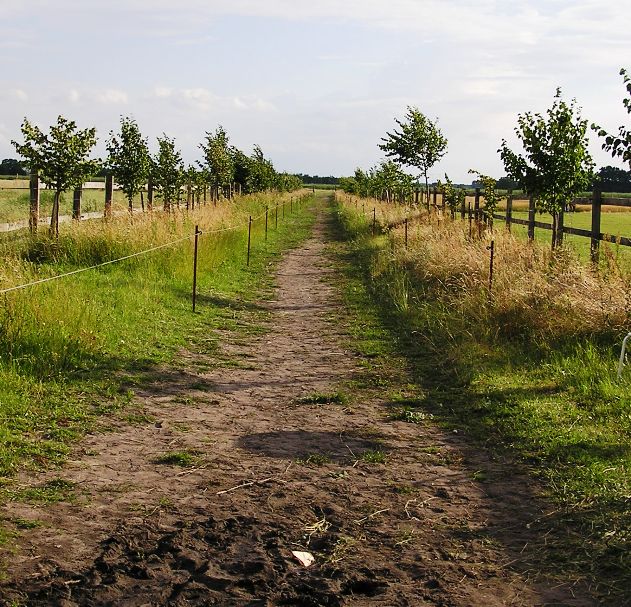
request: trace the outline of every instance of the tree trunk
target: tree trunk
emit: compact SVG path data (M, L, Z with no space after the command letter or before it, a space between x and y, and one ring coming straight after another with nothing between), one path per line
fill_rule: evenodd
M59 231L59 203L61 191L55 190L54 200L53 205L51 216L50 231L51 235L58 239Z

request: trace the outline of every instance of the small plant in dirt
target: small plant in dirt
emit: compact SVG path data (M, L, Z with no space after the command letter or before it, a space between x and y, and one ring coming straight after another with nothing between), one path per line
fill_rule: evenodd
M387 457L384 451L374 449L370 449L365 451L358 456L358 459L363 462L371 464L385 464L387 460Z
M76 486L73 482L60 478L55 478L38 487L31 487L8 493L12 501L21 501L29 503L43 504L47 504L65 501L73 501L76 497L74 491Z
M394 547L398 547L406 545L410 543L414 540L415 530L413 529L400 529L397 534L397 540Z
M36 519L28 519L17 517L10 520L15 525L17 529L24 530L39 528L43 526L43 521Z
M477 482L484 482L488 480L488 476L486 472L482 470L476 470L472 475L473 480Z
M349 398L343 393L338 391L333 393L324 393L316 392L307 396L300 398L299 402L303 404L347 404Z
M313 466L315 467L327 464L331 462L331 460L329 456L322 454L309 454L295 461L299 464L309 466Z
M142 425L156 422L156 418L146 413L138 411L130 413L124 416L124 420L131 425Z
M331 552L326 559L326 563L333 564L338 563L345 559L348 554L359 541L365 539L363 536L356 538L349 536L340 536L337 540Z
M420 411L416 410L411 407L402 407L396 409L389 414L388 418L392 421L403 421L409 423L419 424L429 419L433 419L433 415Z
M412 495L418 493L418 489L410 485L403 484L399 485L394 484L392 487L395 492L400 495Z
M200 463L199 452L185 451L174 451L172 452L168 452L161 455L154 459L154 463L166 465L185 467L191 467Z

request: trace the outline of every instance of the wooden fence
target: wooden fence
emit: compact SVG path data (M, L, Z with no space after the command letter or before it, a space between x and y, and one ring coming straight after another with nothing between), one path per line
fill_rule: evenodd
M40 182L37 174L31 174L28 188L10 188L14 189L30 189L29 226L31 232L36 232L39 223L40 209ZM89 188L93 189L102 189L104 193L104 207L103 216L107 218L112 216L112 209L113 193L115 188L113 177L110 175L105 178L102 188ZM142 210L153 211L155 196L155 189L153 184L150 180L147 185L140 193ZM181 197L186 196L186 208L194 208L197 202L198 207L202 198L201 192L196 194L192 191L192 187L188 185L185 190L179 191L177 203L179 207ZM72 218L76 220L81 219L81 210L83 186L73 190L73 199ZM207 203L207 194L210 193L212 200L216 201L212 188L203 187L203 204ZM240 191L240 187L234 189L231 185L229 197ZM217 191L216 197L220 196ZM134 210L129 208L130 213Z
M591 215L592 221L591 230L570 227L564 225L564 212L560 212L557 225L558 243L562 242L563 235L568 234L591 239L591 255L593 262L598 260L600 242L604 241L624 246L631 246L631 238L613 235L601 232L601 215L603 206L614 206L631 207L631 198L617 198L603 197L602 192L595 190L590 198L578 198L572 201L572 208L579 204L591 205ZM504 221L509 232L512 224L527 226L529 239L534 241L536 228L547 230L555 230L555 225L536 220L536 202L534 198L522 196L513 196L512 192L508 191L506 199L506 214L494 213L493 219ZM483 195L478 187L473 193L474 200L473 208L463 200L460 209L460 215L463 220L466 218L489 222L490 219L480 204ZM528 219L522 219L513 216L513 204L514 200L528 200ZM431 194L433 206L438 207L438 189L434 187ZM441 205L444 213L446 204L445 199L441 192ZM428 208L430 201L426 200Z

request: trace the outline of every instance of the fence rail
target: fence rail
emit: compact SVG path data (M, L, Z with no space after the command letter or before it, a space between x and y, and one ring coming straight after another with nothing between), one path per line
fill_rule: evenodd
M494 213L491 218L504 221L508 229L513 224L526 226L528 230L528 238L534 241L536 228L553 231L553 246L561 243L565 234L591 239L591 255L592 261L597 262L599 257L599 243L603 241L623 246L631 246L631 238L602 232L601 227L602 206L612 206L631 207L631 199L618 197L603 197L602 191L594 190L591 198L580 197L573 200L569 208L574 208L577 204L591 205L591 230L564 226L564 217L565 211L561 210L553 220L553 224L536 220L536 203L533 197L528 197L528 219L524 219L513 217L513 201L525 199L520 196L515 197L509 189L506 198L506 214ZM478 221L488 221L489 216L480 205L483 195L478 187L474 193L474 209L470 203L467 210L464 200L459 210L461 218L474 218ZM437 192L434 188L433 197L434 207L437 208ZM442 199L442 209L445 210L445 199L443 194Z

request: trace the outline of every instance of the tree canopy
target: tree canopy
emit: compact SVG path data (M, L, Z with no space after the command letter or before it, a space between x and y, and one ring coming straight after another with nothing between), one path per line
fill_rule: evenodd
M110 131L110 138L106 145L109 154L105 164L110 169L128 200L130 214L133 210L133 199L141 190L148 177L150 165L150 157L147 142L143 137L137 124L131 117L121 117L120 126L120 133L116 135Z
M3 159L0 163L0 175L13 176L23 176L27 175L27 170L19 160L15 159Z
M204 160L203 165L209 177L211 185L216 189L227 186L232 182L235 169L229 145L229 138L224 128L219 124L214 134L206 132L205 140L199 146L204 155Z
M78 130L75 122L59 115L56 124L51 126L48 133L44 133L40 128L32 124L25 118L21 127L24 143L12 142L17 151L26 161L32 170L37 171L43 183L55 191L51 220L51 232L58 236L59 212L59 199L62 191L81 186L86 178L97 171L99 163L88 158L96 142L96 128Z
M518 116L518 124L515 131L523 146L525 154L518 154L512 151L504 139L499 150L508 176L516 180L528 194L535 197L539 210L552 213L555 226L565 206L570 203L577 194L588 187L592 179L594 164L588 150L587 129L587 121L582 119L574 99L569 105L561 97L561 90L557 89L552 107L546 111L546 115L527 112ZM555 228L553 232L553 246L560 241L561 235Z
M592 129L597 132L599 136L604 138L602 149L611 153L612 157L619 157L631 167L631 127L620 126L617 135L612 135L596 124L592 124ZM627 93L628 97L622 100L628 114L631 114L631 77L624 68L620 70Z
M175 140L164 134L163 137L157 137L159 149L152 161L152 165L151 172L156 189L162 194L164 207L165 211L169 211L173 202L177 201L182 183L184 168L180 151L176 149Z
M447 147L447 140L437 125L437 121L433 122L416 108L409 106L404 120L394 119L401 129L386 133L386 137L382 138L383 144L379 145L380 149L385 152L387 157L391 157L403 165L418 168L424 177L427 196L429 196L428 171L445 155Z

